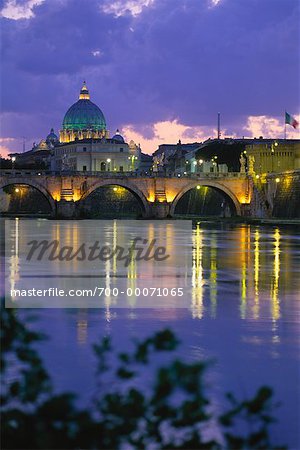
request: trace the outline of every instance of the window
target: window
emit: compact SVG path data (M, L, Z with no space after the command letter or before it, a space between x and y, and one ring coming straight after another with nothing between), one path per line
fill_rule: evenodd
M123 172L123 166L120 166L120 172Z
M123 152L123 148L120 148L120 152Z
M86 171L87 170L87 166L85 164L83 167L83 171Z
M83 147L83 152L86 152L87 148L85 147Z

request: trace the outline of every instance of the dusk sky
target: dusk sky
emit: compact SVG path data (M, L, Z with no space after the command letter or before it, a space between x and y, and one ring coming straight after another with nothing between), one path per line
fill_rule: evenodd
M16 0L0 0L2 44L1 107L1 155L5 155L10 151L22 151L22 139L26 138L26 150L31 149L33 141L37 142L46 137L52 126L58 135L65 112L77 99L83 80L87 83L92 99L104 113L111 136L118 127L128 141L132 139L141 145L143 152L152 153L160 143L193 142L216 136L217 111L221 112L222 136L246 137L283 137L285 109L299 120L300 78L299 62L300 44L300 0ZM299 138L299 132L288 126L287 136Z

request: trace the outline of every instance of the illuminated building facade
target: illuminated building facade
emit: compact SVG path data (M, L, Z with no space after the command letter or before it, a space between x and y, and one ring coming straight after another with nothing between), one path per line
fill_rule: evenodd
M281 172L289 170L295 170L300 169L300 140L284 139L279 140L269 139L261 139L254 141L245 147L248 160L252 157L253 165L253 171L258 174L265 173Z

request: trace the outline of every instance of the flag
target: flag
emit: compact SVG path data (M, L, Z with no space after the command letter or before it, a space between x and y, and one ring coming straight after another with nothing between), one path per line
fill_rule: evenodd
M286 112L285 113L285 123L290 125L295 129L297 128L299 124L297 120L292 116Z

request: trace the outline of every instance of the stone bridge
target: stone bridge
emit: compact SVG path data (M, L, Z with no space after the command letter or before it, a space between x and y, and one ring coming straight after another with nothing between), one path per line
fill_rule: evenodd
M116 173L61 172L18 170L0 170L0 189L8 185L17 184L29 185L39 190L47 199L51 207L53 217L69 218L76 217L80 208L80 202L95 190L100 187L111 185L117 185L127 189L134 194L140 203L144 217L153 217L162 218L174 215L178 200L188 191L199 185L210 187L220 192L228 200L234 215L255 215L250 207L254 190L254 185L252 178L242 173L230 173L224 174L218 173L200 174L189 176L176 177L154 176L139 176L134 174Z

